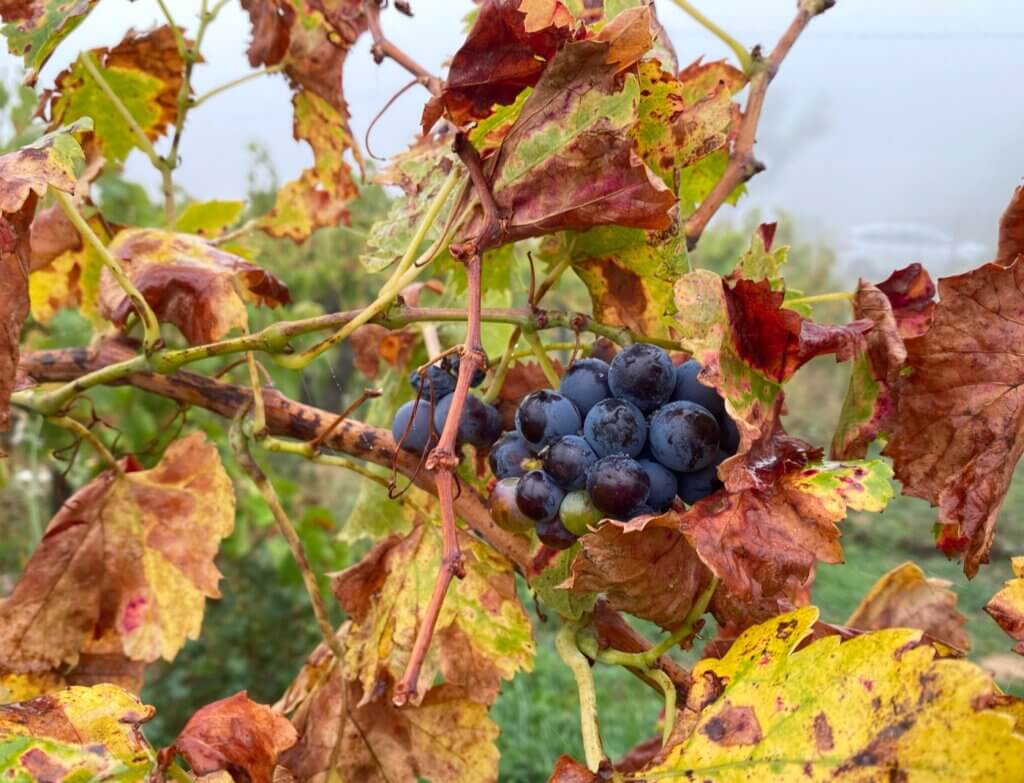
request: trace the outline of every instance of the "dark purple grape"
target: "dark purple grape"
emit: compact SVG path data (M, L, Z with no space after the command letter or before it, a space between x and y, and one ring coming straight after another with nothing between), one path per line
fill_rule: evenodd
M585 417L591 408L601 400L612 396L608 384L609 365L600 359L586 358L572 363L561 380L559 392L571 400L577 407L581 415Z
M650 444L656 460L670 469L683 472L697 470L711 464L718 452L720 435L718 424L714 416L703 407L691 402L677 401L666 404L655 413L650 422Z
M498 526L505 530L516 533L526 532L534 527L534 521L527 517L519 510L516 500L516 489L519 482L519 478L506 478L496 483L490 493L489 500L491 515Z
M577 536L568 530L556 516L552 520L538 522L536 526L536 532L539 540L548 547L559 550L567 549L575 543Z
M401 442L401 447L405 450L420 453L436 444L436 438L432 438L431 427L432 419L430 402L424 398L418 401L412 400L404 404L396 411L393 421L391 431L396 444Z
M641 460L637 463L642 467L650 480L650 490L647 503L651 508L658 512L663 512L670 506L677 493L677 480L675 474L659 462L648 460Z
M724 401L714 388L705 385L698 380L698 375L702 368L701 364L692 359L675 368L675 385L671 400L676 401L687 401L695 403L705 408L718 419L725 414Z
M734 420L725 413L718 419L720 427L720 445L722 450L729 456L735 455L740 443L740 435Z
M450 354L442 360L453 379L457 379L461 358L459 354ZM486 368L475 368L474 373L470 381L470 387L478 387L484 380L486 376Z
M527 441L517 431L511 431L503 434L492 447L488 459L491 470L495 477L502 479L513 477L520 477L526 473L529 468L522 465L525 461L533 459L534 455Z
M566 490L578 490L585 486L587 473L599 457L585 439L577 435L566 435L551 443L545 450L543 457L544 470L552 477L559 486Z
M679 496L688 504L692 504L720 489L723 485L717 474L718 467L729 455L720 450L714 461L709 465L699 470L695 471L677 474Z
M500 434L500 415L494 407L473 396L467 396L463 409L456 440L461 443L468 443L480 448L489 447ZM443 430L454 396L450 395L440 400L435 409L433 419L435 429L440 434Z
M594 505L588 493L584 490L576 490L565 495L559 509L559 518L564 526L572 533L578 536L585 535L605 517Z
M575 405L567 398L559 393L548 390L539 390L527 395L519 404L515 417L516 428L531 446L538 451L563 435L577 434L581 426L581 418Z
M675 385L675 370L667 353L659 347L651 344L632 344L616 355L611 363L608 378L609 386L614 396L629 401L645 413L651 413L670 398Z
M455 390L455 379L441 367L436 365L432 365L427 368L424 376L420 375L418 371L413 371L410 376L410 383L413 389L419 392L421 385L423 389L421 398L429 403L432 399L435 403Z
M563 490L543 470L532 470L519 479L516 491L516 502L519 509L524 515L536 521L549 521L557 516L559 507L564 496Z
M631 514L637 507L646 502L650 491L650 480L643 468L635 460L623 455L604 456L593 466L588 477L587 490L595 506L604 513L616 517L623 517Z
M601 457L613 454L624 454L631 457L638 456L644 447L648 436L648 427L643 413L634 405L628 401L614 398L608 398L595 404L588 414L584 423L584 436L596 453Z

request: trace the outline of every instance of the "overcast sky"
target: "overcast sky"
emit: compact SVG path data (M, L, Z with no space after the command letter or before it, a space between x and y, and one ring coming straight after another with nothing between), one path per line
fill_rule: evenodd
M992 242L995 223L1012 190L1024 178L1024 101L1019 79L1024 72L1024 4L1019 0L840 0L834 8L813 22L787 59L770 91L759 135L758 155L769 167L754 182L740 209L785 210L797 216L803 235L841 237L854 225L882 220L920 222L943 229L957 238ZM210 101L190 115L178 181L193 197L242 197L251 161L247 143L258 140L269 149L282 181L292 177L312 159L306 147L291 140L290 94L281 75L251 82ZM384 14L386 34L432 71L443 74L442 62L462 41L461 18L471 4L462 0L413 0L414 20L389 11ZM105 0L64 44L42 74L40 86L47 86L80 48L116 44L128 26L144 28L160 21L155 0ZM344 80L357 137L361 139L371 117L409 77L393 63L373 64L366 35L348 59ZM697 0L700 7L745 44L771 46L794 14L794 0ZM248 71L244 52L249 38L248 18L239 6L230 3L207 36L206 63L195 70L197 93ZM680 11L663 0L658 10L684 64L702 54L710 59L728 56L728 50ZM393 153L406 146L426 95L419 89L408 92L375 127L370 143L377 154ZM199 0L169 0L179 23L193 25ZM129 173L154 181L137 151L129 162ZM14 58L0 53L0 71L14 72Z

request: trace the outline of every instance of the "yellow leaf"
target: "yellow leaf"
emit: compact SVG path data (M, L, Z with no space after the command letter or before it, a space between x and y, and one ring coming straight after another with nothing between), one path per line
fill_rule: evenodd
M932 646L920 643L922 632L904 629L877 631L841 643L836 635L820 639L797 651L817 620L817 608L806 607L747 630L721 659L702 660L693 671L695 683L686 706L699 713L686 739L672 749L664 761L637 775L648 781L769 781L880 780L983 782L1024 780L1024 736L1015 733L1013 710L997 706L998 691L989 676L971 662L937 658Z
M1015 652L1024 655L1024 556L1013 557L1011 563L1015 578L1007 582L1004 588L993 597L985 607L986 612L1018 643L1013 648Z
M64 687L64 679L54 672L28 673L17 673L0 670L0 705L28 700L60 689Z

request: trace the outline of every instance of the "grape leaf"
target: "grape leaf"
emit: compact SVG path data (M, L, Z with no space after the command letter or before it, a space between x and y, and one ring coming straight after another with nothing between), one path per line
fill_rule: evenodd
M989 676L971 662L936 658L935 649L921 641L921 631L898 629L868 633L842 643L834 635L797 648L808 636L819 614L815 607L806 607L747 630L721 659L702 660L693 670L695 684L688 697L687 707L698 712L686 737L661 760L637 775L643 779L739 781L874 780L929 780L986 781L1024 778L1024 736L1014 732L1014 718L1008 709L986 703L999 692Z
M361 683L364 704L376 697L381 686L401 678L410 654L423 613L431 594L442 552L440 533L431 523L421 520L406 537L392 536L377 543L361 563L332 576L332 590L353 622L348 637L346 671ZM464 537L462 544L467 576L451 586L435 627L440 642L427 656L421 676L422 682L432 682L435 674L446 666L483 668L473 678L511 679L517 671L531 670L534 647L530 623L515 594L514 574L506 560L476 541ZM442 634L450 626L457 626L467 637L477 654L471 659L452 656L446 649L446 639L459 643ZM456 679L463 682L470 675L458 674Z
M911 373L901 380L896 419L891 438L883 453L893 459L896 476L903 484L903 494L921 498L939 507L939 545L947 554L964 556L964 573L973 578L991 548L998 512L1024 448L1024 361L1018 351L1024 337L1024 263L1017 261L1006 267L991 263L975 270L939 281L939 297L928 332L905 341Z
M1001 217L999 226L998 241L995 263L1005 266L1011 265L1019 255L1024 254L1024 186L1018 186L1014 191L1011 201Z
M474 120L487 119L494 107L513 103L522 90L535 84L560 46L573 37L572 16L559 0L487 0L482 5L464 43L452 58L447 79L440 95L429 100L423 111L422 130L425 135L443 115L457 126L463 126Z
M118 45L111 49L102 48L91 51L102 76L130 113L150 141L155 141L177 122L178 98L182 85L184 66L172 29L167 25L145 32L130 31ZM87 71L79 59L56 78L54 92L48 97L52 124L67 123L90 116L94 121L93 137L97 151L112 162L123 162L131 150L140 145L133 131L124 121L111 100Z
M1013 648L1015 652L1024 655L1024 557L1014 557L1011 561L1014 577L985 605L985 610L1017 643Z
M964 628L967 619L957 610L958 595L950 589L951 583L946 580L926 577L923 571L914 563L906 562L889 571L877 580L844 625L862 630L880 630L887 628L907 627L922 630L930 639L949 645L962 653L970 648L970 639Z
M172 659L187 639L198 636L206 597L218 597L219 574L212 562L221 539L230 534L234 520L234 494L215 447L198 432L171 444L156 467L143 471L132 460L122 460L123 476L107 470L76 493L54 517L11 594L0 606L0 665L15 671L43 671L64 663L74 664L89 642L113 631L119 636L124 653L134 660Z
M577 541L568 549L556 553L551 561L537 574L532 576L529 581L531 587L545 607L570 620L578 620L593 609L598 596L594 593L571 591L564 586L567 579L571 579L571 568L574 561L579 555L582 545Z
M677 530L650 523L639 531L625 531L615 523L605 523L596 531L580 538L581 551L572 562L571 575L560 587L579 593L604 593L613 608L653 622L666 629L673 630L682 624L697 597L710 580L710 574L694 550Z
M419 704L396 709L386 697L370 701L358 682L342 682L341 671L323 644L312 655L277 707L290 715L300 735L298 743L281 757L280 764L300 780L321 783L330 780L388 783L425 779L438 783L475 783L497 779L498 752L495 743L499 728L487 717L487 707L458 687L447 683L430 688ZM346 689L347 717L336 756L337 767L329 768L339 734L343 685Z
M277 711L249 699L243 691L204 706L192 715L171 746L161 752L161 760L168 764L177 753L185 758L194 774L207 775L222 770L230 771L233 777L242 773L250 783L271 783L275 765L280 754L295 745L298 735L291 723Z
M78 173L86 161L83 151L73 134L92 130L92 120L85 118L46 134L33 143L0 157L0 215L18 213L32 193L43 198L49 186L67 193L74 191ZM5 235L0 235L0 244L9 241Z
M29 84L34 84L39 72L62 41L83 22L99 0L19 0L15 2L5 2L0 8L0 18L6 23L0 32L7 38L7 45L10 53L22 56L28 73L27 80Z
M772 247L777 227L777 223L762 223L754 230L749 248L740 258L730 275L733 280L745 279L754 281L767 280L772 290L785 290L785 285L782 276L782 268L788 258L789 246L782 246L773 250Z
M215 237L220 235L228 228L235 224L246 208L245 202L241 201L219 200L212 200L203 202L195 201L189 203L177 218L174 229L178 232L188 234L195 234L205 237Z
M96 328L105 327L107 322L99 311L99 293L103 259L90 244L82 244L76 249L67 250L42 268L32 271L29 277L29 288L32 318L42 324L47 324L60 309L73 308ZM100 238L106 237L106 225L97 215L87 221Z
M91 687L74 687L19 703L0 706L0 768L14 781L142 781L153 769L153 753L138 727L153 716L155 710L115 685L104 684Z
M65 685L63 677L53 671L26 673L19 673L0 670L0 705L29 700L39 696L63 689Z
M174 324L192 345L218 341L234 328L244 329L249 322L243 298L256 304L272 307L289 303L290 297L287 287L275 276L239 257L220 249L199 237L156 229L128 229L118 234L107 248L119 260L125 272L149 304L160 321ZM132 303L109 270L104 269L101 276L100 305L103 315L122 328L134 310Z

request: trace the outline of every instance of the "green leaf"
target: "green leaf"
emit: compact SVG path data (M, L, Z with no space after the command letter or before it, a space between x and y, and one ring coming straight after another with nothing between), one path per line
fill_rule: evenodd
M176 230L183 233L205 236L217 236L236 223L245 208L245 202L241 201L217 200L202 202L190 202L178 217L175 226Z
M597 593L577 593L560 586L571 577L572 564L580 550L581 546L578 542L567 550L561 551L541 573L530 580L531 587L545 607L570 620L578 620L593 609L597 598Z
M8 22L2 29L2 34L7 38L9 51L13 54L23 56L25 65L30 72L29 76L33 79L63 40L82 23L99 0L27 0L16 6L5 7L4 17Z

